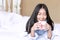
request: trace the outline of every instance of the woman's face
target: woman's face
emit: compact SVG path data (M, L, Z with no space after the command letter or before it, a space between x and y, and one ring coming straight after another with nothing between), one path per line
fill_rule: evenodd
M45 21L47 17L45 9L41 8L38 13L37 18L38 21Z

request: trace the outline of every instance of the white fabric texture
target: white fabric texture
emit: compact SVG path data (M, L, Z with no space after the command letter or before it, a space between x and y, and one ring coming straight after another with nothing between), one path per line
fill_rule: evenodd
M37 36L35 38L30 36L29 36L29 34L26 33L25 31L25 28L26 28L26 24L29 18L28 16L22 16L15 13L8 13L8 12L3 12L3 11L0 11L0 40L32 40L33 39L35 40L38 36ZM60 31L59 30L60 30L60 24L55 24L55 26L54 26L54 31L53 31L53 34L54 36L52 40L60 40ZM31 39L28 38L31 38ZM28 36L27 35L28 35ZM26 37L27 36L27 37Z

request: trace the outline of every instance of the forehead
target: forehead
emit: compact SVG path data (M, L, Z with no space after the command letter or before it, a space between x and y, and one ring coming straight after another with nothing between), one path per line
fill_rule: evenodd
M42 7L39 11L39 13L43 12L41 13L46 13L45 9L43 8Z

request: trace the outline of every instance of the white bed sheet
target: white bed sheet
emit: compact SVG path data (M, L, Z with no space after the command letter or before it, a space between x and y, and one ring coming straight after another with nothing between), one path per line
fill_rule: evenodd
M23 36L26 35L25 30L26 26L25 28L26 24L26 23L29 18L28 16L22 16L15 13L3 12L2 10L0 13L0 40L23 40ZM55 36L54 40L60 40L60 30L59 32L60 28L60 24L58 24L56 23L54 27L54 29L53 33L56 35L57 35L59 36Z

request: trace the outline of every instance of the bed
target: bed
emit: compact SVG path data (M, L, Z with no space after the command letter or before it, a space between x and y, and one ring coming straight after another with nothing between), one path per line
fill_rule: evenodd
M26 26L25 28L27 20L31 17L28 16L25 16L19 15L19 10L18 13L14 11L17 11L15 10L16 8L16 6L14 6L14 10L13 12L9 12L8 10L8 12L4 11L5 9L4 10L0 10L0 40L26 40L23 38L26 34L25 30ZM59 32L60 28L60 23L55 23L54 25L54 29L53 33L55 36L53 40L60 40L60 30Z
M24 16L14 13L6 12L0 11L0 40L21 40L22 39L25 34L26 36L25 29L26 23L29 18L28 16ZM60 24L59 23L55 23L54 25L54 29L53 33L56 35L57 35L55 39L54 37L54 40L58 40L56 39L60 40L60 38L57 36L60 36L60 30L59 32L60 28Z

